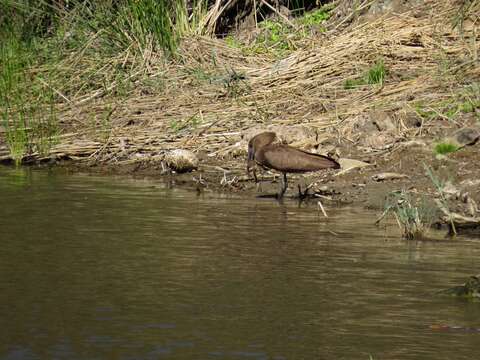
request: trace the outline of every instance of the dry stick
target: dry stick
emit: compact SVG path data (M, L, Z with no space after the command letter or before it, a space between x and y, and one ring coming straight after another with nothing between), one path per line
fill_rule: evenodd
M107 87L106 89L98 90L92 95L84 99L80 100L75 104L77 105L81 105L94 99L112 90L118 85L117 82L113 82L111 86ZM142 72L143 71L138 71L133 74L127 77L130 79L136 76Z
M264 0L259 0L273 11L280 17L289 25L294 28L295 28L295 26L287 17L282 14L276 9L271 5Z
M334 29L335 30L336 30L344 23L349 20L350 20L351 16L352 18L356 12L360 11L374 3L377 0L373 0L369 2L367 1L369 0L365 0L360 6L358 9L354 9L350 14L350 15L344 18Z
M58 90L43 80L42 78L38 77L38 80L45 85L50 88L56 93L64 99L69 103L73 103L67 97Z
M226 8L228 7L233 0L228 0L226 4L216 13L214 17L213 16L213 12L212 15L213 19L210 24L211 27L213 27L213 31L212 34L215 30L215 25L218 19ZM218 10L219 4L220 6L220 1L217 1L216 5L215 3L215 8ZM217 5L218 3L218 7Z
M255 28L258 29L257 13L257 9L256 0L254 0L254 16L255 24Z
M317 204L321 210L324 216L324 217L328 217L327 213L326 213L324 208L320 200L318 200Z

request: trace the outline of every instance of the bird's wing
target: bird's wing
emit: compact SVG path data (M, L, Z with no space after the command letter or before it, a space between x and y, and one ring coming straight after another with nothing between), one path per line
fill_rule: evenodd
M269 146L264 148L263 155L263 162L265 166L284 172L307 172L330 168L340 168L339 164L334 160L326 156L311 153L285 145L277 145L275 146Z

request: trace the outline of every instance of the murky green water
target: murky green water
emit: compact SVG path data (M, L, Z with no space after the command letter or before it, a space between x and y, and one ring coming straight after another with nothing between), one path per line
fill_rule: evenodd
M169 189L151 182L0 168L0 359L364 359L443 359L474 359L480 356L480 333L461 331L434 331L429 327L438 323L480 328L480 304L433 296L433 292L460 283L468 276L479 272L480 241L463 238L453 242L405 242L372 225L372 214L350 208L328 209L330 217L327 222L313 206L300 208L293 202L281 206L274 201L204 195Z

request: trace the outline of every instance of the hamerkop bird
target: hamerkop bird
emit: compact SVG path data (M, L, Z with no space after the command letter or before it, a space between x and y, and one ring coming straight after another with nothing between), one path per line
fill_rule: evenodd
M337 169L341 167L336 161L328 157L304 151L284 144L276 143L277 137L274 132L264 132L255 136L249 141L248 148L247 172L248 175L252 169L255 182L258 182L255 169L256 164L266 168L277 170L283 174L282 187L278 195L279 200L282 198L287 189L287 173L300 173L311 172L329 168Z

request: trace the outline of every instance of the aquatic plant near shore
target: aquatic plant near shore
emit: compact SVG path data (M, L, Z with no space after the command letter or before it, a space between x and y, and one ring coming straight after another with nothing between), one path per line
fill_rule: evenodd
M388 194L385 203L385 209L381 216L376 221L376 225L390 213L392 213L402 231L403 237L409 240L421 238L425 237L433 221L435 211L434 208L428 205L425 199L422 199L420 203L416 203L407 191L403 190L399 191L394 191Z
M426 174L430 179L435 187L436 188L439 199L437 199L437 206L445 211L449 214L449 220L450 234L454 236L457 234L456 228L450 211L448 205L447 197L446 197L444 189L445 189L446 182L442 181L438 176L436 176L431 168L424 164L424 169L425 167Z
M46 80L29 72L32 61L33 43L25 48L19 37L13 34L8 40L0 43L0 117L6 133L6 142L12 158L18 166L27 153L36 153L41 156L46 155L50 149L58 140L58 131L54 92Z

